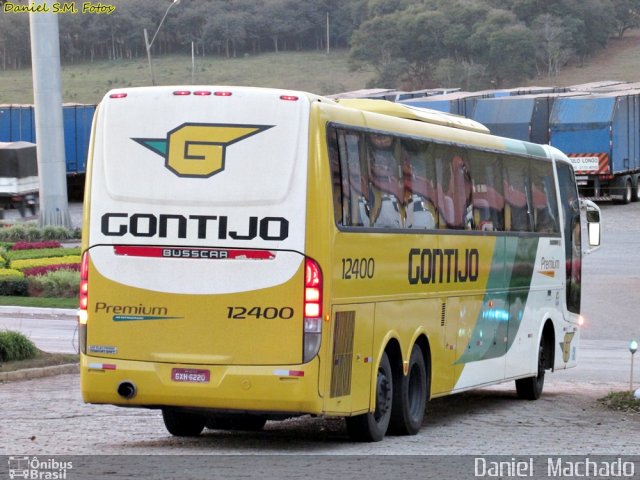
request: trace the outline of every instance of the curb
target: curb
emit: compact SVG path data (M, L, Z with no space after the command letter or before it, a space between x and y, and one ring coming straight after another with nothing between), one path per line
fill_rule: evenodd
M47 308L30 307L10 306L0 306L0 317L27 318L57 319L68 319L77 320L77 309Z
M65 374L72 374L79 373L79 364L64 364L62 365L25 369L8 372L0 372L0 382L9 382L35 379Z

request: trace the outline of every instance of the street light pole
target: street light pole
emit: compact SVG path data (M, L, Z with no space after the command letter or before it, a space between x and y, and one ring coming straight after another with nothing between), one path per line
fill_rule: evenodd
M169 5L162 18L160 23L157 28L150 42L149 42L148 38L147 29L144 29L144 37L148 60L151 79L152 85L155 86L156 84L155 76L152 63L151 54L151 48L171 8L175 5L180 3L180 0L173 0L173 2Z

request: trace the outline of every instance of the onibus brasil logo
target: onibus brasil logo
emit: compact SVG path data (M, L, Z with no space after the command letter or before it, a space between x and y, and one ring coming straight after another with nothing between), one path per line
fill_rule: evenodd
M9 477L11 480L18 479L32 479L67 480L67 471L73 469L73 461L62 461L52 458L38 459L38 457L20 456L9 456L8 460L9 470Z
M225 166L226 149L233 144L273 127L262 125L207 124L203 123L184 123L167 133L166 138L131 138L136 142L164 158L165 162L165 167L180 177L208 178L224 170Z

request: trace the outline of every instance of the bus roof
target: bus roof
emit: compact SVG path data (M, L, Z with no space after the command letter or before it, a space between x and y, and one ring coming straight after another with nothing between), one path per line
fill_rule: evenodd
M337 102L341 105L352 108L365 111L402 118L414 120L449 127L482 133L490 133L488 128L476 121L460 116L446 113L435 110L406 105L383 100L361 99L338 99Z

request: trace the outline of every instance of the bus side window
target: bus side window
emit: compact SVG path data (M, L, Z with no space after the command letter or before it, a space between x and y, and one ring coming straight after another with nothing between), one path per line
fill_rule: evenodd
M504 231L504 203L502 173L502 163L497 155L474 151L471 155L470 161L471 175L473 179L473 212L475 229L483 231Z
M438 204L442 221L441 226L445 225L450 229L469 230L474 228L472 197L472 181L467 159L467 152L462 150L445 148L445 155L439 159L437 190L438 194Z
M504 168L505 224L506 230L513 231L527 232L532 231L531 225L530 210L531 201L530 198L529 171L527 161L520 159L508 158L504 158L503 162Z
M367 136L367 143L370 147L368 154L370 182L370 225L375 227L390 228L402 228L406 216L402 202L404 195L404 187L401 180L401 165L398 159L398 140L391 135L374 133Z
M530 166L531 176L532 203L535 231L542 233L559 233L558 208L554 185L553 170L552 163L544 163L533 164Z
M343 182L342 169L340 163L340 159L338 139L338 134L336 128L329 128L327 132L327 148L331 173L332 185L332 192L335 221L337 225L344 225L349 223L349 211L348 207L349 203L349 190L344 188Z
M568 310L575 313L580 313L581 295L581 233L580 220L579 199L572 166L562 163L557 163L557 169L560 197L564 219L562 228L564 232L565 241L566 283L566 302Z
M341 201L340 213L334 206L336 218L342 218L342 226L361 226L368 225L367 194L367 181L366 170L364 176L361 168L360 147L360 135L356 132L350 132L336 128L337 144L337 154L339 159L340 179L333 178L334 188L334 201ZM339 199L335 192L339 181L341 194ZM332 172L335 167L335 162L331 160ZM330 146L329 151L330 157L333 153Z
M434 183L435 179L435 164L433 154L433 145L426 142L410 139L403 139L401 143L402 147L402 165L404 185L404 197L403 202L406 215L404 227L411 229L425 229L429 230L437 228L437 214L436 191Z

